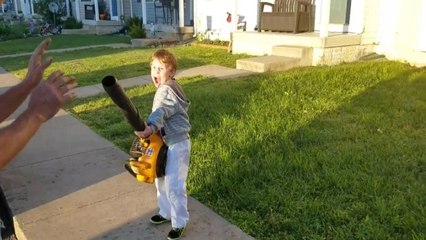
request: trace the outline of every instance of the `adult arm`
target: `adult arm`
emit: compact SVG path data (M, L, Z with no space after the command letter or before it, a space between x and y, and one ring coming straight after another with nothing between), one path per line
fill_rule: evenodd
M49 76L47 80L43 82L33 90L29 101L28 108L14 121L6 127L0 129L0 169L9 163L28 142L37 131L43 123L54 116L64 104L72 100L76 95L73 90L77 85L74 77L68 76L64 76L62 71L56 71Z
M10 125L4 128L0 129L0 144L1 148L0 161L0 170L9 163L28 142L31 138L36 132L42 124L41 120L35 115L28 111L25 111Z
M9 125L0 130L0 169L7 165L24 147L44 122L53 117L64 104L72 100L76 95L73 89L77 86L77 84L74 77L64 75L63 71L56 71L51 74L46 81L41 81L44 71L51 64L51 59L41 62L42 55L49 44L51 40L47 39L40 44L33 54L29 63L27 76L23 82L10 90L0 99L1 107L0 105L1 119L3 120L13 112L26 97L31 92L27 109ZM3 107L9 104L13 106L3 108ZM15 94L18 100L13 100ZM11 101L10 103L1 101Z
M4 120L18 108L31 92L40 82L43 76L44 70L51 64L52 60L51 58L47 58L46 60L42 61L42 57L45 51L48 47L51 42L50 37L39 44L39 45L35 50L32 55L29 61L27 74L23 81L7 90L4 94L0 95L0 123Z

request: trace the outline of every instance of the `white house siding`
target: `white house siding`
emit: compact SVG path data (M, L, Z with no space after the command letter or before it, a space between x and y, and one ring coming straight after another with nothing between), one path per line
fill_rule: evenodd
M19 10L21 10L24 15L30 15L34 12L31 12L31 8L30 4L28 0L27 1L21 0L17 0L14 2L18 5L17 8Z
M257 12L258 0L237 0L236 5L233 1L227 0L196 0L197 2L194 7L194 20L196 28L195 30L198 35L214 40L230 41L230 34L232 31L234 26L232 22L227 22L227 13L231 13L232 18L235 19L234 13L236 12L242 20L246 22L246 31L253 31L257 24ZM234 10L237 5L237 11Z
M155 14L154 3L150 2L152 3L147 2L147 15L146 20L147 24L154 23L155 23ZM162 11L158 11L160 12L158 13L162 15Z
M364 29L362 33L362 44L377 44L377 34L379 27L379 16L380 14L378 10L379 10L380 2L382 0L366 0L364 12Z
M198 0L197 9L194 10L196 14L195 18L197 29L196 28L197 33L203 37L208 38L214 40L229 40L232 28L231 24L226 21L227 12L233 12L233 4L231 4L225 0Z
M422 12L420 22L424 24L420 24L419 28L418 30L420 35L419 37L418 44L418 48L417 48L419 51L426 52L426 13L426 1L423 1L422 8Z
M415 3L410 5L406 3L404 5L405 11L402 17L403 21L398 24L397 27L396 41L395 46L396 46L396 51L391 51L388 55L389 58L401 59L401 58L405 59L410 63L417 66L426 66L426 48L420 49L419 44L426 30L426 24L424 16L426 15L426 10L424 6L426 1L422 0L415 1ZM395 48L391 48L391 50L394 50ZM413 15L410 13L414 13Z
M364 27L363 31L356 31L362 34L362 40L360 45L347 46L331 48L314 48L313 55L313 65L317 65L321 64L330 65L358 60L363 55L373 52L384 55L389 59L407 62L413 65L420 66L426 66L426 0L366 0L364 12ZM357 29L361 29L359 25Z
M376 50L380 54L384 54L387 58L395 60L404 61L417 66L426 66L426 53L424 48L422 52L421 42L426 30L424 19L426 12L424 0L412 0L408 1L404 0L382 0L379 7L380 11L378 24L377 41L378 44Z
M232 0L198 0L196 6L197 8L195 12L196 16L195 18L197 29L196 27L196 32L200 34L205 34L208 38L212 39L229 40L230 33L233 28L233 23L226 23L226 12L234 13L234 6L237 6L237 13L240 17L244 17L244 21L246 21L246 31L254 31L257 26L258 0L237 0L237 4ZM349 32L359 33L362 32L362 21L358 21L358 19L363 19L364 10L365 0L352 1L353 10L355 9L354 13L351 12L351 17L354 16L353 22L349 26ZM315 0L315 30L319 31L321 27L321 7L324 0ZM347 31L348 26L346 26L335 24L330 24L328 27L330 32L338 32ZM269 2L274 3L274 0L260 0L263 2ZM209 16L211 20L211 24L207 21ZM265 11L269 11L268 7L266 7Z
M129 0L132 1L132 16L135 17L142 18L142 5L140 0L139 2L136 0Z
M123 14L125 17L125 19L127 19L131 16L131 12L130 1L128 0L122 0L123 2Z
M147 16L146 17L146 21L144 20L147 24L154 23L155 23L155 12L154 5L153 1L146 1L146 12ZM142 18L143 14L143 7L141 3L143 1L132 0L128 0L129 2L131 1L132 3L132 16L135 17ZM162 10L161 9L157 9L157 14L162 17ZM160 20L160 18L158 19L159 23L162 23L162 18ZM130 5L129 7L129 13L130 11ZM125 15L127 16L131 15L129 14L130 15Z
M126 16L126 20L132 16L133 17L143 18L143 1L133 0L124 0L124 16ZM143 19L145 24L149 26L152 22L153 23L163 24L163 16L162 9L157 9L157 18L158 16L157 22L155 18L155 13L154 2L149 0L146 0L146 19Z

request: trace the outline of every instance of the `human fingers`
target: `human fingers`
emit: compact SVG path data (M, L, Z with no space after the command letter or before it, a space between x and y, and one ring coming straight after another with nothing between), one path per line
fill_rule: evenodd
M76 80L74 76L64 76L64 72L57 70L49 75L48 79L45 81L45 85L49 85L48 89L50 89L49 93L53 94L52 97L56 99L59 102L60 106L65 103L75 98L76 98L77 95L74 89L77 85L77 84Z
M28 109L32 111L39 116L42 121L49 119L54 116L63 105L68 102L77 97L77 95L74 89L77 84L74 76L64 76L64 72L57 70L49 75L47 80L42 82L32 91L28 105Z
M142 138L146 138L150 136L151 135L147 132L146 127L144 131L134 131L134 133L137 137Z
M61 84L60 79L64 74L64 72L60 70L55 70L57 71L52 72L48 77L46 81L47 81L47 83L51 84L58 88L59 88Z
M43 70L49 67L51 64L53 60L52 57L47 57L49 58L46 58L43 62L41 66L43 69Z
M64 76L64 72L59 70L57 70L49 75L48 80L47 78L46 83L52 86L53 88L57 93L62 102L67 102L75 98L77 95L73 89L78 85L74 76Z
M44 51L48 48L52 41L51 38L46 38L45 40L40 43L34 52L33 55L40 55L40 56L44 54Z
M29 63L31 64L37 61L44 53L46 49L47 49L51 42L52 41L51 38L48 38L46 39L40 43L34 51L32 55Z
M58 88L62 94L66 94L69 91L73 89L78 85L74 76L63 76L56 82L60 83L58 84Z
M149 127L146 126L144 130L142 131L134 131L134 134L140 138L148 138L152 133L152 132Z
M63 102L65 103L70 101L76 98L77 96L76 92L72 90L67 92L63 95Z
M134 131L134 133L137 137L142 138L144 137L143 131Z

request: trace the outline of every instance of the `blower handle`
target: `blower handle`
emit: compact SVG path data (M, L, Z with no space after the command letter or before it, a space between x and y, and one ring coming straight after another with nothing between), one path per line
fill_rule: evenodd
M112 100L120 109L124 115L131 126L137 131L142 131L145 129L145 125L144 121L142 121L140 117L137 109L131 101L127 96L121 86L117 82L116 78L113 76L107 76L102 79L102 84L104 89L109 96Z

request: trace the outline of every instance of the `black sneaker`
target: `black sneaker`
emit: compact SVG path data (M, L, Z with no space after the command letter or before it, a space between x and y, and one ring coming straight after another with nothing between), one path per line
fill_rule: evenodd
M182 228L171 228L173 229L169 232L168 236L168 240L175 240L180 239L181 235L182 236L185 229L184 227Z
M170 221L170 220L165 218L160 215L153 215L155 216L151 217L150 222L157 225L160 224Z

